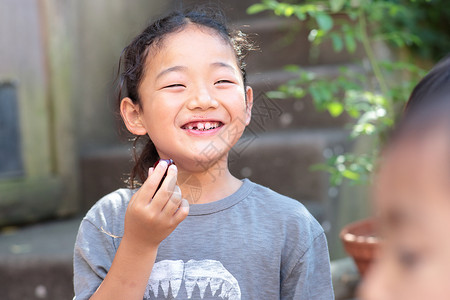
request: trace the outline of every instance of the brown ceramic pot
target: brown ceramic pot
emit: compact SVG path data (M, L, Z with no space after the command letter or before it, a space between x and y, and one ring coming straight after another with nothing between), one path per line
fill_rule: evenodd
M366 219L346 225L341 231L340 236L347 253L353 258L362 277L363 277L373 261L378 250L380 242L376 235L374 219Z

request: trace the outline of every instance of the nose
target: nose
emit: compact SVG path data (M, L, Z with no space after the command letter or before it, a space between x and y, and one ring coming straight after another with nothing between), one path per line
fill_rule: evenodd
M213 96L209 90L205 87L203 88L197 88L190 96L190 98L187 104L188 109L193 110L206 110L212 108L217 108L219 104L218 102Z

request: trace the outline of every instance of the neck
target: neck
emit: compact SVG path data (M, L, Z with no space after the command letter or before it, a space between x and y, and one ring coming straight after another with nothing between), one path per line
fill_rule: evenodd
M240 180L233 176L229 171L226 158L217 162L213 165L205 170L198 172L190 172L180 169L177 183L181 190L183 197L188 200L190 204L199 204L213 202L224 198L232 194L238 190L242 184Z

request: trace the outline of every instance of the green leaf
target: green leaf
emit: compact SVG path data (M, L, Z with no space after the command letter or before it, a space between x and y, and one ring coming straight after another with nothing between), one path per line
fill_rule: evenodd
M285 8L284 13L286 17L290 17L294 12L294 8L291 6L287 7L286 6L286 10Z
M327 108L329 112L332 117L337 117L341 115L344 110L344 105L343 107L342 103L334 101L334 102L329 103L327 106Z
M315 17L318 24L319 28L325 31L329 31L333 26L333 19L328 15L324 13L320 12L318 13L317 13Z
M284 92L280 91L270 91L266 93L266 96L270 98L271 99L283 99L287 98L287 96Z
M288 65L284 66L284 70L290 72L297 72L301 69L300 68L298 65L290 64L292 65Z
M339 52L342 51L344 45L342 39L337 33L333 32L330 35L332 40L333 46L333 48L335 52Z
M348 33L347 32L344 36L345 43L347 51L351 53L354 53L356 49L356 42L353 35Z
M353 118L358 118L360 115L359 111L357 109L353 108L349 108L348 110L348 114Z
M358 180L360 179L360 175L358 173L351 171L347 169L342 172L342 176L343 176L348 179L353 180Z
M249 14L255 14L259 13L268 9L267 5L260 3L256 3L258 4L254 4L249 7L248 7L246 12Z
M297 9L296 11L295 9L295 14L298 19L302 21L306 20L306 14L302 11Z
M347 0L330 0L330 4L332 12L336 13L336 12L340 11L343 7L346 1Z

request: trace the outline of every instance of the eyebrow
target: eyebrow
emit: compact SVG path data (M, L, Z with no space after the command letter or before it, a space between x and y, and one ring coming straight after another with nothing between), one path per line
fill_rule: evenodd
M387 212L385 220L392 228L399 228L406 225L413 223L416 221L410 211L398 207L394 207Z
M165 75L172 72L181 72L186 71L187 67L183 66L174 66L169 68L168 68L162 71L156 76L156 80Z
M221 68L223 67L227 68L233 71L235 71L235 68L229 64L222 62L215 62L210 65L217 68Z

